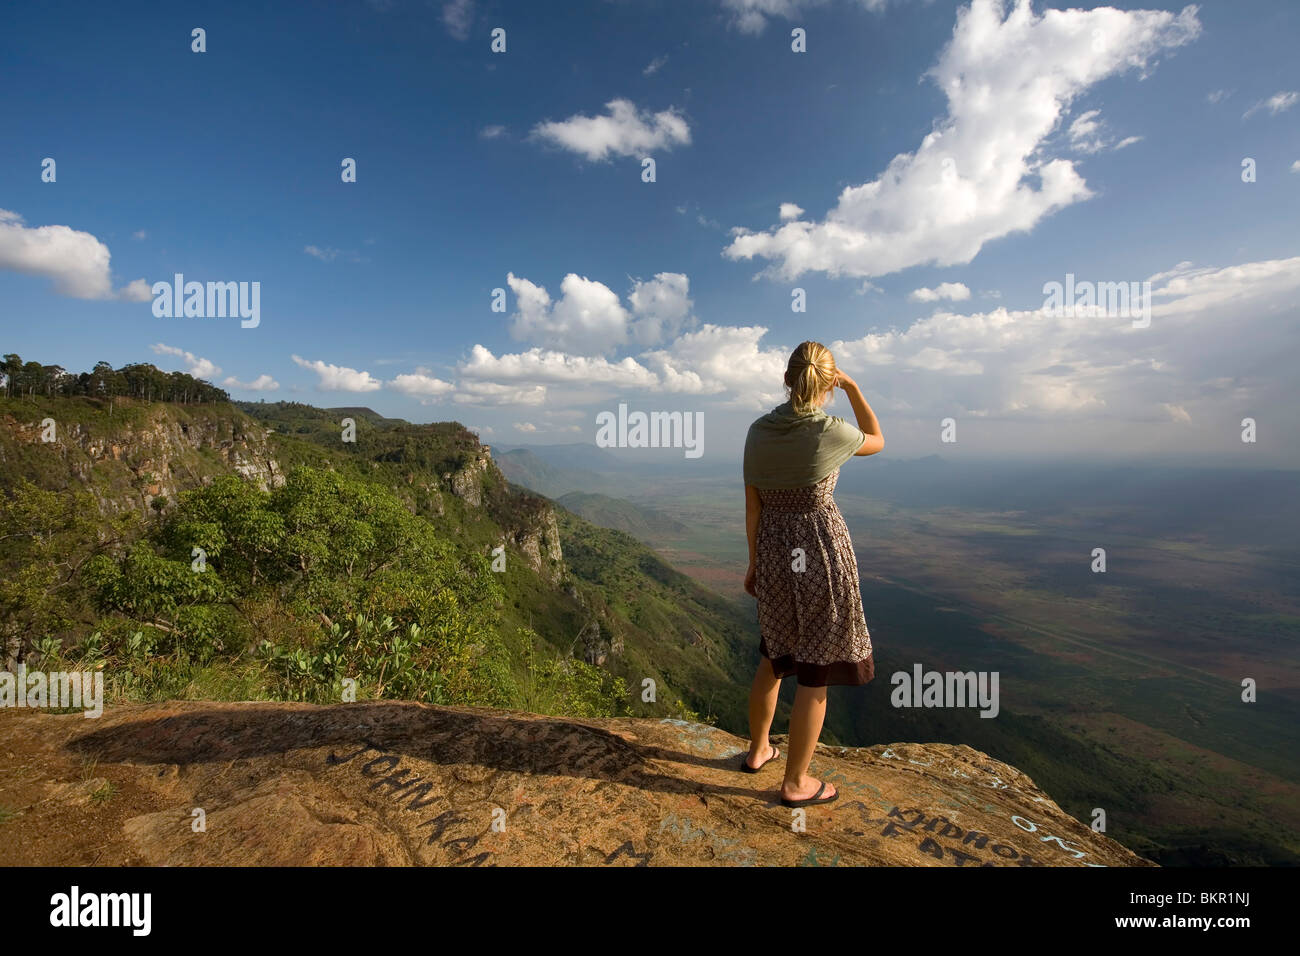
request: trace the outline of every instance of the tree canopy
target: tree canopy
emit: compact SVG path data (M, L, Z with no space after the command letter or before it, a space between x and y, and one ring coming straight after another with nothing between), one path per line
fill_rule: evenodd
M127 397L144 400L182 403L229 402L229 393L211 383L182 372L166 372L149 363L132 363L115 370L109 362L99 361L90 372L72 373L58 365L44 365L35 361L24 362L18 354L3 354L0 366L4 379L5 394L10 397L48 396L86 396L102 398Z

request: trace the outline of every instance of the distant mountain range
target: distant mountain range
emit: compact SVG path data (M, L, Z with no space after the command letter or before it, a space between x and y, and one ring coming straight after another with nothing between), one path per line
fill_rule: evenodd
M530 448L517 448L506 450L494 448L494 457L503 474L512 482L535 492L557 500L563 495L575 492L615 495L622 485L611 473L568 467L549 460Z
M642 507L622 499L600 494L581 492L571 492L556 499L560 505L594 524L624 532L644 541L667 534L681 534L688 530L686 526L658 510Z

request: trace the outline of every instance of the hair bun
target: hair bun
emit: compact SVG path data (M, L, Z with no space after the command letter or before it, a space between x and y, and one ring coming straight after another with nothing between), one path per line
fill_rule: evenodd
M832 389L837 371L832 353L823 344L813 341L805 341L798 346L791 355L784 378L786 386L790 389L790 401L796 411L804 411L816 406L824 394Z

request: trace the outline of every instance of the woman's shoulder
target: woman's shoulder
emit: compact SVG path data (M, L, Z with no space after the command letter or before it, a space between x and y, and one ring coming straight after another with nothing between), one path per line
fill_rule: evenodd
M773 424L776 415L779 409L771 409L752 420L748 427L748 432L751 434Z
M846 419L840 416L828 416L822 420L823 429L827 431L838 429L849 423Z
M823 422L823 427L825 432L849 430L860 433L860 429L856 421L852 421L840 416L828 416Z

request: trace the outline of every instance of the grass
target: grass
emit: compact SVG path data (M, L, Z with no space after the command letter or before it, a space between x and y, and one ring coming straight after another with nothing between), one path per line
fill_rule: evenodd
M118 792L118 788L111 781L107 781L90 794L90 799L93 803L100 804L106 803L114 797Z

